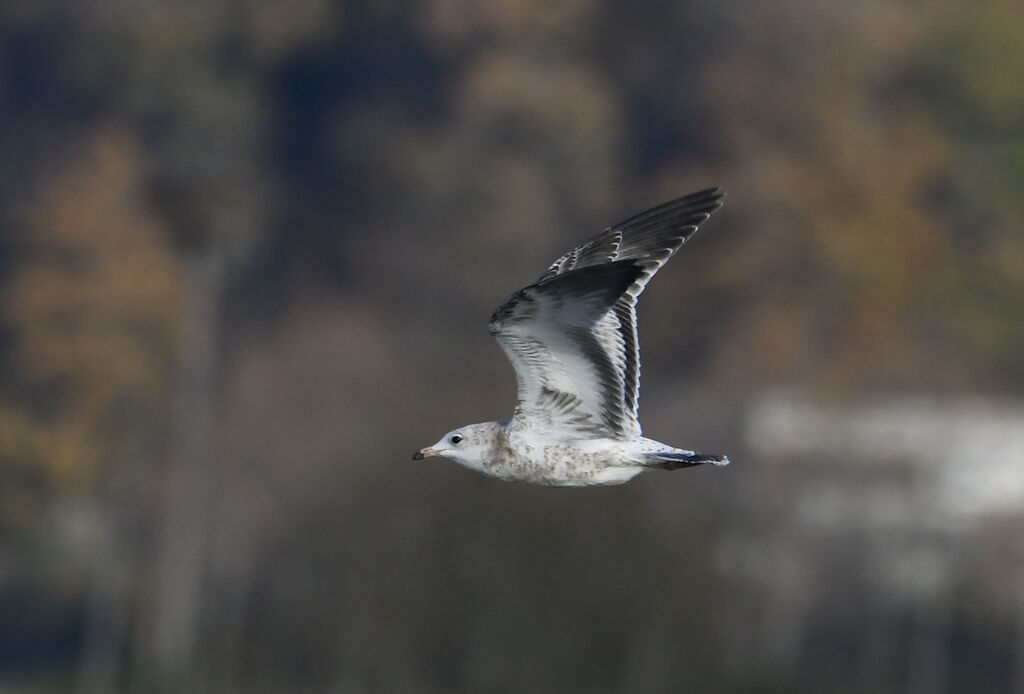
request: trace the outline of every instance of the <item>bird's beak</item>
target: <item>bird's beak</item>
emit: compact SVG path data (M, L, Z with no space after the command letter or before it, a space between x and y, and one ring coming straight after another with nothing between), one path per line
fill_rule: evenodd
M414 453L412 457L413 460L419 460L437 455L433 448L428 447L420 450Z

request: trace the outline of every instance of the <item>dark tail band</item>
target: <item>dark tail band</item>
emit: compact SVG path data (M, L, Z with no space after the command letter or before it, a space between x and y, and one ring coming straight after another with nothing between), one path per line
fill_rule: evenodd
M650 461L647 465L649 467L670 470L693 467L709 463L718 466L728 465L730 461L727 456L717 454L664 452L665 453L653 453L646 456Z

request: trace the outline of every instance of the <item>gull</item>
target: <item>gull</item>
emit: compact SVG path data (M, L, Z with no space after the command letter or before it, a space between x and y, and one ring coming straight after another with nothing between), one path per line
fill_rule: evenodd
M536 282L512 294L492 315L488 328L509 359L516 374L518 400L511 419L466 425L447 433L437 443L414 453L413 460L440 455L473 470L499 479L551 486L621 485L647 469L673 470L706 464L728 465L728 457L678 448L642 436L637 417L640 371L636 310L637 299L651 278L717 208L725 195L715 187L670 201L609 227L557 259Z

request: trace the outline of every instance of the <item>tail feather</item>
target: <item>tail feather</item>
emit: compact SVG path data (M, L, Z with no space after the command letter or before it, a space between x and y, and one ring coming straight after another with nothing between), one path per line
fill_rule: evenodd
M730 461L727 456L723 455L683 451L662 451L646 454L645 458L650 461L646 466L668 470L675 470L681 468L694 467L708 463L719 466L728 465Z

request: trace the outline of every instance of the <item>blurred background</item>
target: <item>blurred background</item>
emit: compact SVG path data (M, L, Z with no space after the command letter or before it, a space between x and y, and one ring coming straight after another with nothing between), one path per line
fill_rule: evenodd
M128 692L1024 692L1024 16L1014 0L781 0L494 0L179 0L46 0L0 3L0 690L16 694ZM639 307L644 376L641 418L650 437L732 457L730 468L648 473L623 488L549 489L495 482L443 461L411 462L410 454L459 424L509 416L515 399L513 373L485 328L491 310L568 248L618 219L711 184L728 191L727 203L652 284Z

